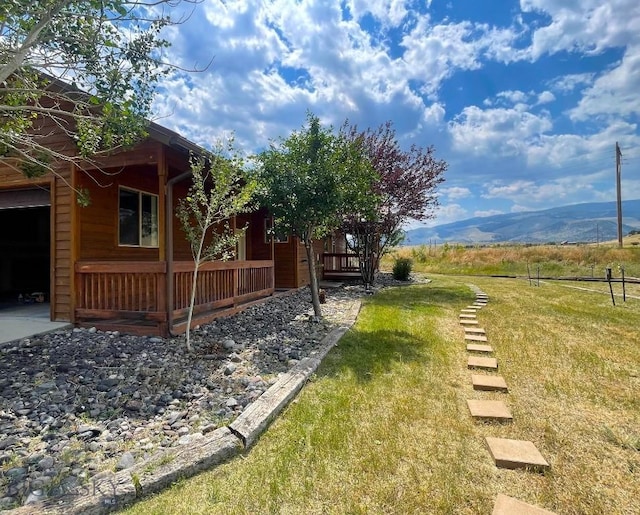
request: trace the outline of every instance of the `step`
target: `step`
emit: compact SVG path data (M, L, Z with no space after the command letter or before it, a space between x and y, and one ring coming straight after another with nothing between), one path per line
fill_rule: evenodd
M461 313L472 314L476 315L477 310L475 309L466 308L461 310Z
M472 374L471 378L472 380L473 387L475 390L488 391L495 391L507 393L508 389L506 382L502 376L497 376L476 374Z
M486 307L487 304L485 303L476 303L474 306L478 309L482 309L482 308Z
M479 419L489 419L504 422L508 422L513 420L513 417L508 407L503 401L495 400L467 400L467 404L472 417Z
M460 319L460 324L465 325L477 325L480 323L476 320L468 319Z
M470 352L490 353L494 351L491 345L490 345L470 343L466 345L466 350Z
M539 471L543 471L551 467L533 443L529 441L507 439L491 437L486 437L486 441L491 455L497 467L511 469L519 469L521 468Z
M498 366L497 359L492 357L486 357L470 356L468 359L468 368L480 368L490 370L497 370Z
M476 314L469 314L463 313L459 315L459 318L464 319L476 319Z
M486 336L478 334L465 334L465 341L480 342L487 342L488 340Z
M469 333L483 335L485 334L485 330L483 328L475 327L464 327L465 333Z
M555 513L521 501L503 494L498 494L492 513L492 515L553 515Z

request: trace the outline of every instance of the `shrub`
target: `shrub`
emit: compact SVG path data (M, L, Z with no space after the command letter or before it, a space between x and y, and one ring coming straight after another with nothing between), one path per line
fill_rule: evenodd
M408 281L412 268L412 260L409 258L396 258L393 266L392 273L394 279L404 281Z

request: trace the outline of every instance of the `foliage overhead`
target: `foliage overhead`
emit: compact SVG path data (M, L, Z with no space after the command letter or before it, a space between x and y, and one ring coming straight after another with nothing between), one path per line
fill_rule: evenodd
M6 0L0 3L0 157L14 157L23 174L32 175L55 169L55 161L72 161L79 164L102 153L129 146L144 136L156 83L171 67L162 61L162 51L170 44L159 35L162 29L173 22L163 9L173 7L182 2L194 4L202 0ZM53 148L49 137L54 130L64 132L76 142L77 150Z

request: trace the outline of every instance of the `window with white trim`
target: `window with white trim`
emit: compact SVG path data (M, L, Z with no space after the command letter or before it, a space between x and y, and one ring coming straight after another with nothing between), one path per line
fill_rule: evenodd
M154 247L158 247L158 196L130 189L120 187L119 192L119 245L124 246Z

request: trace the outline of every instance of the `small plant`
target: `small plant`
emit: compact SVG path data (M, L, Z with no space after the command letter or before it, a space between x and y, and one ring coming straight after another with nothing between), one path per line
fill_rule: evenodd
M395 260L392 271L393 278L397 280L404 281L408 281L412 269L413 261L409 258L404 258L400 257Z

